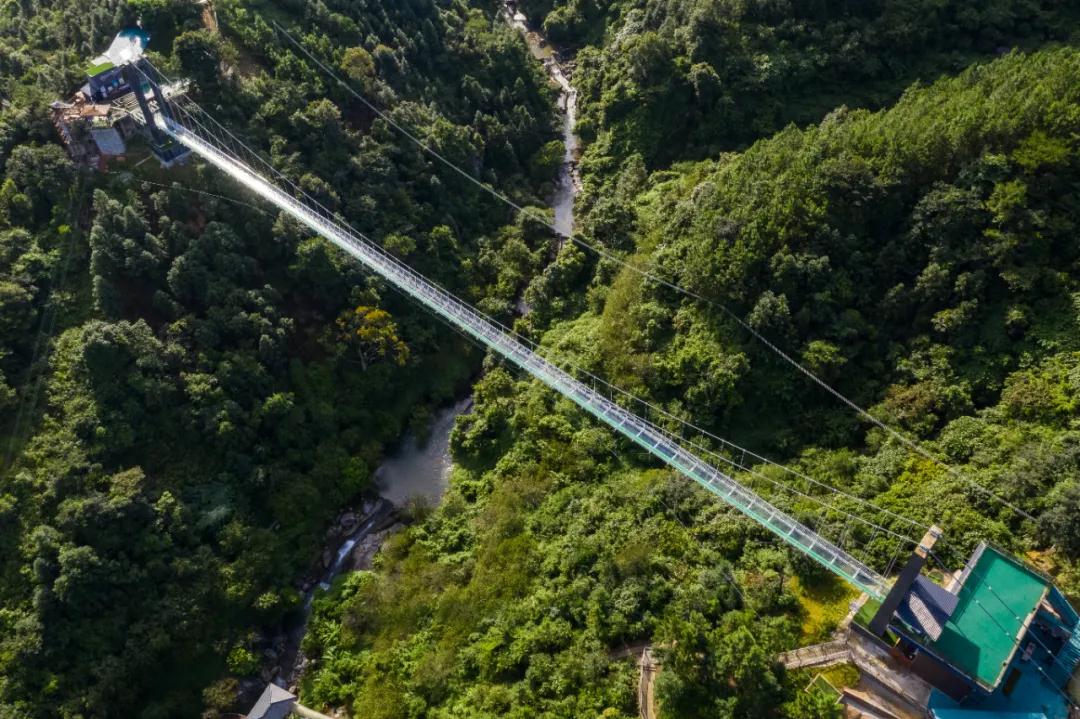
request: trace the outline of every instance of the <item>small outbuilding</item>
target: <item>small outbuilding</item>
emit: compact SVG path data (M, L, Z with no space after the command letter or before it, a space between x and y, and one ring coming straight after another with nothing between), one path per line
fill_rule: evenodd
M247 715L247 719L284 719L291 714L296 703L296 696L275 684L270 683Z
M86 71L88 81L81 91L92 102L103 102L128 92L130 88L124 78L120 66L140 59L149 41L149 35L137 27L122 30L115 38L109 48L105 53L91 61Z
M99 153L102 158L123 158L126 154L126 146L119 132L114 128L110 126L108 127L97 127L90 130L92 139L97 148Z

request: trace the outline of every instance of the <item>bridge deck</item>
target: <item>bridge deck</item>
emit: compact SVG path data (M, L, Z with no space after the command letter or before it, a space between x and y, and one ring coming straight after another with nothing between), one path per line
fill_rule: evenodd
M322 207L294 198L198 133L159 114L154 117L159 128L253 192L281 209L367 266L421 304L571 400L672 467L693 480L800 551L870 595L881 599L887 591L885 578L668 437L660 428L641 418L576 379L536 353L485 316L436 285L354 231Z

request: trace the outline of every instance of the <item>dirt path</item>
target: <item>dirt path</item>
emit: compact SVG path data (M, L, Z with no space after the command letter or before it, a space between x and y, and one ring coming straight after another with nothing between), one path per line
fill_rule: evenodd
M219 32L219 28L217 20L216 12L213 7L212 0L199 0L196 4L202 6L202 21L205 28L215 34Z
M647 646L643 650L639 662L640 671L638 697L640 719L659 719L659 713L655 693L655 681L661 670L661 666L656 660L652 653L652 648Z

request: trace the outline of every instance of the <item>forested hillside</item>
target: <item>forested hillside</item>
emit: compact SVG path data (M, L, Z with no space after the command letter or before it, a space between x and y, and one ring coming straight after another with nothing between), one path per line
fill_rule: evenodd
M1006 56L925 87L911 87L894 107L878 112L838 109L808 129L789 128L738 153L649 175L639 160L628 159L616 180L628 232L616 247L708 300L698 302L614 265L599 266L575 245L564 245L558 265L561 282L593 282L588 293L551 291L553 272L529 289L535 310L525 321L556 351L683 416L791 462L810 475L918 520L941 523L957 552L984 538L1032 555L1074 594L1080 587L1075 517L1080 510L1076 417L1080 270L1074 235L1080 210L1080 53L1069 47ZM493 367L476 388L477 409L454 430L457 468L449 498L428 521L397 540L375 574L354 574L320 602L308 645L319 660L304 695L364 717L636 717L637 667L618 650L651 642L664 659L658 687L664 717L834 717L772 663L774 653L827 634L802 604L808 594L839 592L809 560L778 549L761 529L670 472L647 469L636 452L542 388ZM724 303L811 368L958 467L963 475L1041 518L1032 523L874 430L761 346L711 303Z
M103 175L79 170L68 159L49 120L48 102L67 97L85 80L83 69L121 27L139 20L152 33L151 59L168 73L193 79L193 95L306 188L401 256L493 313L506 317L520 289L548 252L548 238L484 203L478 190L394 139L385 124L331 86L278 39L268 24L277 20L306 38L359 84L446 153L527 202L536 202L554 171L539 151L555 135L550 91L514 36L492 22L491 9L460 2L215 2L216 18L181 0L68 1L6 4L0 12L0 429L0 717L193 717L206 708L233 709L236 679L258 671L247 635L279 618L300 600L294 584L318 553L326 523L367 486L385 444L428 416L425 407L458 396L478 367L480 355L330 249L198 165L160 172L143 146Z
M0 719L213 718L239 709L238 687L263 669L254 637L299 606L297 583L319 556L328 522L372 485L372 470L407 427L422 435L434 407L471 390L476 407L454 427L452 483L442 504L390 539L371 570L349 573L316 597L300 694L304 704L362 719L636 718L639 654L649 644L664 664L655 690L665 719L834 719L837 710L776 664L775 653L827 637L853 596L847 587L684 478L659 466L555 394L482 353L342 255L196 161L164 172L140 143L104 173L76 167L59 144L48 106L85 82L84 66L122 27L139 21L152 35L150 59L168 75L192 80L191 96L313 195L413 267L551 350L665 409L858 497L946 530L951 561L982 539L1026 555L1075 598L1080 594L1080 146L1080 65L1074 7L1058 0L826 3L707 0L525 0L519 5L572 59L584 151L577 242L559 242L405 139L274 31L284 25L368 99L452 161L521 204L541 208L550 197L560 159L555 89L489 0L217 0L209 7L183 0L60 0L0 6ZM958 470L952 475L863 420L751 336L733 316ZM659 275L666 285L585 249L586 244ZM1038 518L1025 521L989 491ZM784 508L801 517L810 509L786 498Z
M524 11L546 30L555 45L576 51L575 83L581 90L584 116L579 128L588 145L586 171L608 175L630 154L640 153L651 170L676 160L708 158L720 151L739 148L790 123L815 122L838 105L880 106L896 99L908 84L961 70L975 59L993 57L1018 44L1032 46L1049 40L1067 40L1075 27L1075 8L1056 0L1006 0L990 3L973 0L875 0L868 2L791 2L783 0L521 0Z

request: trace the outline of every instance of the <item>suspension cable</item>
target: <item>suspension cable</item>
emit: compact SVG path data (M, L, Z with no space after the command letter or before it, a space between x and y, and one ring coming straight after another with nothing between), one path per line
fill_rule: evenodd
M386 267L381 272L389 274L391 279L399 277L394 283L407 288L414 281L426 285L431 296L430 300L424 300L424 293L410 293L436 309L443 304L460 307L462 322L466 327L488 327L481 334L487 338L492 332L500 334L496 327L486 321L466 304L456 299L409 268L384 250L373 244L366 236L359 232L353 236L368 249L363 249L357 244L357 254L362 258L367 254L372 255L365 261L377 268ZM803 533L799 536L809 536L809 550L812 554L815 546L823 548L828 554L820 561L831 567L837 567L841 574L852 577L854 582L872 581L876 583L859 586L879 586L884 580L860 562L834 546L822 537L817 536L793 519L788 519L784 513L757 498L752 492L746 492L746 497L764 505L762 512L768 510L768 517L759 519L783 538L789 539L797 528ZM632 439L639 440L644 433L647 438L657 438L641 444L694 478L700 477L700 470L716 477L732 487L740 486L733 480L685 450L680 463L671 460L679 456L678 444L665 445L664 436L655 425L622 409L622 420L616 424L614 417L607 422ZM235 161L189 131L183 129L170 118L164 120L165 130L179 142L190 144L202 153L211 155L216 154L227 164L232 163L254 179L259 177L245 165ZM604 403L596 392L592 392L593 399L589 401L587 388L564 374L553 365L547 364L553 379L546 383L575 399L588 410L591 405L602 407ZM503 335L505 347L502 352L512 359L534 357L532 361L514 360L527 370L538 362L545 362L539 356L530 354L524 345L519 344L508 335ZM347 225L313 210L307 210L316 225L323 223L340 228L343 234ZM549 374L542 363L534 373L543 379ZM591 411L602 419L613 416L605 412ZM282 197L282 206L288 206L287 195L276 190ZM726 493L715 492L730 500L733 492L729 488ZM768 522L775 518L784 521L775 527ZM258 192L268 198L274 195L270 192ZM752 510L743 510L751 516L757 517ZM191 140L185 140L184 132L190 133ZM502 345L493 341L492 346L499 349ZM657 448L666 447L662 453ZM790 540L802 547L797 540ZM608 406L615 407L611 402L607 402ZM709 487L710 482L701 482ZM565 381L557 379L564 376ZM876 589L867 589L873 593ZM260 178L261 184L266 182ZM844 568L850 566L850 571Z
M758 459L810 483L918 528L924 529L925 525L876 505L868 501L786 467L705 430L575 365L566 359L553 357L554 351L550 352L534 341L482 312L475 310L487 320L503 331L515 337L539 355L557 365L569 365L572 369L609 388L614 393L619 394L675 421L692 430ZM254 158L282 180L295 192L309 200L330 216L336 216L332 212L275 167L264 159L196 102L188 97L187 102ZM795 489L787 489L877 529L911 542L914 540L827 504L818 498ZM690 444L699 451L704 451L738 468L751 473L778 487L785 486L775 480L755 472L695 443ZM220 136L195 118L183 106L173 103L190 121L198 126L207 135ZM681 443L687 441L655 423L650 423L668 437ZM148 64L163 78L169 80L155 66ZM239 154L230 151L235 160L243 161ZM345 225L358 234L362 234L346 221ZM398 259L390 256L396 264L402 264ZM451 292L443 290L453 297Z
M298 187L287 177L263 159L242 141L225 128L194 101L190 101L192 105L230 137L253 157L257 158L258 161L270 168L272 172L278 176L296 192L306 197L312 202L320 207L323 211L332 216L332 213L320 203L309 195L303 189ZM827 504L821 500L798 490L793 489L789 487L785 487L771 478L759 474L757 475L770 483L787 490L795 492L823 506L828 510L832 510L861 522L873 528L877 531L882 531L895 536L901 536L890 530L875 524L867 520L835 507ZM208 128L192 116L185 108L174 103L178 110L186 117L188 121L197 125L207 135L213 135L217 136L217 133ZM537 347L536 343L519 335L495 320L484 315L491 322L509 333L521 338L528 346ZM632 395L604 381L597 378L601 383L611 386L614 389L625 394L633 399L637 399ZM666 436L675 437L672 433L652 423L655 428ZM814 480L810 480L820 485L835 492L840 490L837 490ZM238 160L242 159L235 152L228 153ZM852 499L859 502L866 503L865 501L847 494ZM402 264L397 259L390 256L396 264ZM730 463L731 461L720 455L715 455ZM904 537L902 541L914 541L909 538ZM650 404L641 400L637 400L647 405ZM681 442L681 438L675 438L675 440ZM912 520L903 519L914 524ZM741 468L741 465L733 465ZM350 226L350 229L356 230Z
M185 186L178 182L174 182L170 184L156 182L132 175L134 181L144 184L154 186L168 190L178 190L209 197L242 206L268 217L272 215L265 210L253 204L223 195L207 191ZM106 174L117 176L123 176L130 173L118 171L108 171Z
M725 304L665 279L658 274L664 269L649 261L640 266L604 248L586 241L574 232L567 237L545 216L514 201L505 194L476 178L391 117L358 92L311 52L274 19L272 25L338 84L378 116L422 149L468 181L518 212L542 224L559 236L605 259L612 261L644 278L685 296L719 310L772 352L842 403L912 451L942 468L951 475L1027 520L1035 521L1035 517L993 490L974 480L928 450L920 444L878 418L842 393L771 341Z
M690 430L700 434L794 476L806 482L820 487L915 527L925 530L925 524L878 506L868 500L851 494L813 478L717 435L685 419L606 380L545 348L538 343L486 314L481 312L484 317L505 332L514 336L549 361L569 367L574 371L606 387L616 394L624 396L629 400L678 423ZM292 188L320 206L327 213L334 214L264 159L193 100L188 97L188 102L242 147L253 157L270 169ZM197 120L189 118L209 134L209 129ZM232 153L236 159L241 159L238 154ZM357 230L349 224L350 229Z
M722 461L736 469L744 472L775 486L780 489L797 495L821 505L828 511L834 511L838 513L872 528L913 544L917 544L917 540L912 537L898 533L885 527L876 524L861 516L840 508L831 502L827 503L822 499L780 482L764 474L689 440L680 440L699 452ZM680 441L679 437L659 426L659 430L675 441ZM834 499L838 496L842 496L858 500L859 499L834 489ZM888 511L874 506L873 508L882 511ZM922 527L915 523L913 526Z
M830 511L864 525L874 530L891 536L903 543L915 545L917 541L911 536L905 535L871 521L865 517L837 506L836 502L837 494L833 494L833 500L829 501L778 481L762 473L689 440L685 440L662 428L657 428L671 440L691 449L691 451L703 457L712 457L728 465L737 471L742 472L773 486L779 490L803 498L820 506L823 510L822 517L827 518Z
M584 375L610 389L613 394L619 394L675 421L695 431L795 476L805 481L918 528L924 528L924 525L878 506L866 500L798 472L694 425L679 417L607 381L559 356L487 315L483 316L507 333L517 338L538 354L557 365L569 366L574 372ZM736 468L750 473L776 486L800 495L862 523L913 543L912 538L894 532L836 507L806 493L782 484L724 456L691 441L689 445L699 452L704 451ZM673 440L685 444L687 440L664 428L654 424L656 428ZM236 139L248 152L257 157L252 149L237 138ZM210 119L216 121L195 102L190 102ZM190 120L209 133L208 129L201 123L188 115ZM292 181L277 172L289 185L301 192Z

